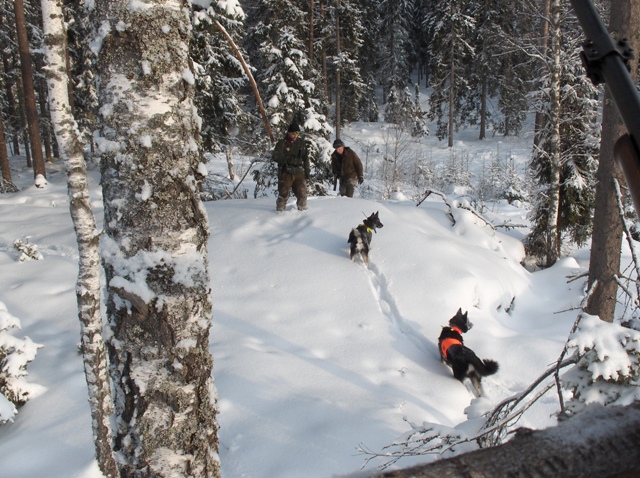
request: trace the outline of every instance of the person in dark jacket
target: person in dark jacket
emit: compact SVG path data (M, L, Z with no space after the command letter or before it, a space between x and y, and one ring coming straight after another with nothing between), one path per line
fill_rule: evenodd
M292 188L294 194L297 199L297 208L300 210L307 210L307 191L306 180L309 179L310 171L310 167L308 153L304 141L300 136L300 126L294 121L289 126L285 137L277 142L272 153L272 160L277 163L278 169L278 197L276 201L276 208L278 212L284 211Z
M335 150L331 156L332 171L335 178L339 179L339 192L340 196L346 196L352 198L356 184L362 184L363 180L363 167L360 159L354 151L350 148L345 146L341 139L336 139L333 144Z

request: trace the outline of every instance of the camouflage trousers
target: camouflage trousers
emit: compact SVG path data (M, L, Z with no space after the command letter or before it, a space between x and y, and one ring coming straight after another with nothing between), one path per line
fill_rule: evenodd
M339 188L339 196L346 196L350 198L353 198L355 187L357 183L357 177L350 177L344 176L340 177Z
M276 207L277 211L284 211L292 189L294 194L297 199L297 208L300 210L307 210L307 194L306 181L304 173L293 174L286 172L280 172L278 178L278 197L276 201Z

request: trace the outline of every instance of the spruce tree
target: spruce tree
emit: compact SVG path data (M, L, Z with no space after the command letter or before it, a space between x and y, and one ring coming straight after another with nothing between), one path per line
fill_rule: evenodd
M245 36L243 23L245 15L237 0L232 0L223 4L214 2L207 9L194 4L193 16L194 32L190 45L191 56L193 60L196 77L196 91L195 102L202 120L202 138L204 151L217 152L233 142L233 131L237 126L250 124L250 114L243 109L246 99L243 93L248 83L247 78L232 47L218 28L217 23L221 25L240 49ZM246 53L241 50L241 54L246 58Z
M380 18L380 26L379 35L380 51L378 77L381 85L385 102L389 94L398 95L409 83L412 66L410 61L413 55L411 36L411 21L414 8L414 0L382 0L378 6Z
M538 258L545 266L551 266L560 256L562 244L568 241L582 246L591 234L591 220L594 201L595 171L597 164L599 134L596 122L597 110L597 91L583 73L583 68L579 57L581 32L576 23L567 21L567 11L554 2L552 6L553 18L557 21L552 24L548 63L551 67L547 75L542 77L542 83L538 93L538 101L546 118L543 129L539 131L540 142L533 155L531 166L537 186L536 202L531 213L532 228L525 245L529 254Z
M463 107L472 92L467 74L467 64L473 60L474 51L473 46L469 41L472 37L476 24L475 18L464 13L468 11L466 0L437 0L426 22L432 40L430 51L430 83L433 89L430 99L429 118L437 123L436 136L440 139L448 138L448 146L453 147L453 134L459 127L463 120Z

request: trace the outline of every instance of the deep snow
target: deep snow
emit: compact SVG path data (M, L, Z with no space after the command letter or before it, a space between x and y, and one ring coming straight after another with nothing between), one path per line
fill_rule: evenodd
M532 273L521 267L523 230L496 231L465 209L453 207L454 226L443 201L434 195L419 206L400 195L391 200L348 199L331 196L310 198L307 212L291 209L277 216L274 198L206 202L211 230L209 248L214 312L211 339L215 382L219 396L220 452L224 477L316 478L335 476L368 476L381 461L373 460L360 472L367 457L357 450L362 447L378 452L411 429L409 424L431 423L473 434L478 426L477 416L503 399L521 391L558 358L577 313L585 280L568 282L567 278L585 271L588 250L582 250L548 270ZM0 301L23 325L17 334L44 345L28 368L28 381L37 385L33 398L20 410L14 422L0 427L0 476L18 478L35 476L93 478L101 476L95 465L82 361L78 351L79 333L74 290L78 254L69 214L64 172L52 166L45 190L27 186L18 193L0 195ZM484 381L487 398L475 399L439 360L436 341L442 327L460 306L475 325L465 340L481 357L499 361L500 372ZM377 210L384 226L374 234L370 268L348 261L347 237L350 229ZM553 390L518 423L535 429L555 424L558 398ZM20 262L12 243L20 238L38 246L44 260ZM524 210L502 203L492 208L492 219L526 223ZM90 173L93 205L100 224L102 209L97 173ZM31 173L15 161L14 179L28 186ZM431 460L432 456L401 460L399 467ZM208 167L224 170L223 162Z

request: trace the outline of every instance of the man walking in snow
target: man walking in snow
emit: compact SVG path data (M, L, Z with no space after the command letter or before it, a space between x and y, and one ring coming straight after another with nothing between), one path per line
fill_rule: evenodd
M345 146L341 139L336 139L333 144L335 150L332 154L331 159L332 169L334 177L339 179L339 192L340 196L346 196L352 198L356 182L361 185L363 181L363 167L360 159L354 151L350 148Z
M276 162L278 166L278 197L276 201L276 208L278 212L284 212L292 187L294 195L297 199L297 208L302 211L307 209L307 191L306 180L309 179L310 169L308 153L304 141L300 136L300 127L294 120L289 126L285 137L277 142L272 153L272 160Z

